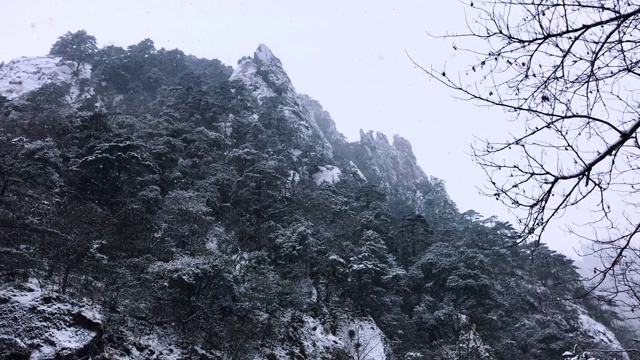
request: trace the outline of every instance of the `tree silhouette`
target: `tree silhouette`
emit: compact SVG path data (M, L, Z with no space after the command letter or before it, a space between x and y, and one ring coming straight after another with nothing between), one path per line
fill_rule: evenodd
M59 37L57 41L52 46L49 53L51 55L60 57L64 60L73 61L76 65L76 73L78 72L82 64L90 60L97 50L96 38L90 35L84 30L80 30L73 33L69 32Z

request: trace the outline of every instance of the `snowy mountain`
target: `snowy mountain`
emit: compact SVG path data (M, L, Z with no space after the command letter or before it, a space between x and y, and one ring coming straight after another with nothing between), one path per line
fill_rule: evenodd
M359 359L561 359L563 353L617 354L624 360L627 340L608 310L586 295L571 260L542 246L533 251L530 244L512 246L513 228L508 224L470 212L460 214L441 180L429 176L419 167L410 143L402 137L362 130L359 141L349 143L327 111L314 98L297 93L281 62L266 45L260 45L251 57L242 58L234 70L216 60L199 59L176 50L156 49L148 38L126 49L111 46L93 51L74 63L54 57L20 58L0 67L0 324L0 359Z

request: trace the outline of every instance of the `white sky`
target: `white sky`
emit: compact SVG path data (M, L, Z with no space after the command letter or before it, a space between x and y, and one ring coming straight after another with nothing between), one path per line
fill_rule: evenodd
M441 66L445 61L456 61L451 41L430 39L425 32L440 33L464 29L464 5L457 1L389 1L300 0L210 1L171 1L149 0L121 1L34 1L3 1L0 17L0 62L22 56L45 55L58 36L70 31L84 29L98 39L99 45L128 46L150 37L158 48L177 49L199 57L216 58L233 67L243 55L252 55L259 43L265 43L282 62L296 89L317 99L336 121L338 129L351 140L357 140L359 129L381 131L390 136L396 133L410 140L419 163L426 173L445 180L451 197L462 211L473 209L486 216L497 215L503 220L514 221L498 201L478 195L476 187L485 184L487 178L468 154L473 137L500 139L505 135L505 115L499 111L477 107L470 103L454 100L451 93L429 79L411 64L405 50L420 64ZM549 245L574 257L565 235L558 230L553 230L560 240Z

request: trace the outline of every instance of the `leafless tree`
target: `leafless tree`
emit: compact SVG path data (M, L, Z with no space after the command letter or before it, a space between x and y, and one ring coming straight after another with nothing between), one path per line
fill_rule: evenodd
M473 147L473 156L489 177L490 183L483 192L506 204L518 218L522 240L540 241L552 223L578 217L581 222L566 226L569 231L591 242L594 255L600 255L603 265L594 269L593 287L607 284L611 298L622 292L632 297L635 308L640 304L640 287L634 273L640 274L640 212L640 141L638 137L640 124L640 2L623 0L496 0L468 2L466 32L434 36L452 40L454 50L470 54L471 62L454 71L446 67L420 67L426 74L453 90L460 98L503 109L512 123L509 127L518 128L508 139L477 141Z
M345 343L345 350L356 360L376 360L378 359L374 356L382 345L379 338L373 334L365 330L364 326L370 326L369 324L363 323L356 323L353 327L349 329L347 334L348 336Z

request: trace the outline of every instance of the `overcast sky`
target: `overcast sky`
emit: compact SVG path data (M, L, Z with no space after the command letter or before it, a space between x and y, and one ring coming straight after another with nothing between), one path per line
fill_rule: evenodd
M468 154L474 137L499 139L505 135L505 114L454 99L451 92L431 81L412 64L406 53L425 66L456 62L451 40L438 40L428 37L426 33L441 33L464 29L465 5L457 1L343 1L258 0L252 1L113 1L4 1L0 19L0 61L7 61L20 56L44 55L61 34L82 29L95 36L101 46L112 44L125 47L149 37L155 42L156 48L178 49L199 57L216 58L233 67L243 55L252 55L258 44L264 43L280 58L296 89L318 100L336 121L338 129L351 140L357 140L359 129L381 131L390 136L396 133L410 140L419 163L426 173L445 180L451 197L462 211L473 209L486 216L497 215L503 220L513 221L501 204L493 199L480 196L476 188L486 184L486 176ZM552 248L574 255L566 239L550 243ZM567 238L556 229L557 238Z

